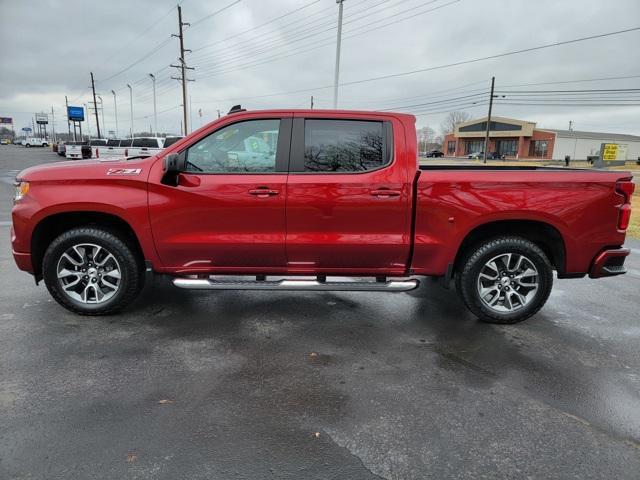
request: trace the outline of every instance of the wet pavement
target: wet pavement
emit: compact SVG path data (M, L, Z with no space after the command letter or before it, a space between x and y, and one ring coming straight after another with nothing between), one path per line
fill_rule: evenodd
M628 275L604 280L558 280L544 310L522 324L507 326L483 325L467 312L454 292L445 290L427 279L418 291L407 294L351 293L190 292L175 289L159 277L130 309L118 316L91 318L72 315L51 300L43 285L36 287L31 277L16 270L11 257L6 222L11 189L6 174L30 163L57 159L51 152L0 149L0 478L208 478L358 479L363 478L638 478L640 462L640 242L632 242Z

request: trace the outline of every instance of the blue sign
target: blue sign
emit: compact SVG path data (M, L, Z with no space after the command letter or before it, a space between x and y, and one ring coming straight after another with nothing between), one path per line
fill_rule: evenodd
M24 127L20 130L27 132L31 132L33 130L29 127Z
M10 117L0 117L0 124L13 124L12 118Z
M67 115L69 120L72 121L84 121L84 107L68 106L67 109Z

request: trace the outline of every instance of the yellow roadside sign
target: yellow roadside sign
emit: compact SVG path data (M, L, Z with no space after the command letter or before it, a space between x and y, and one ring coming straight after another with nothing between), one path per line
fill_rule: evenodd
M602 159L606 161L609 160L615 160L617 159L618 149L618 144L604 144L603 147L603 155Z

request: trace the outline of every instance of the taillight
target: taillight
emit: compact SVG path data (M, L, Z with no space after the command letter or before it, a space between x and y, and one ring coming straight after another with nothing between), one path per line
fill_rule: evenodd
M620 194L624 197L624 201L619 210L618 227L619 230L626 230L629 226L631 215L631 199L636 185L630 179L616 182L616 192Z

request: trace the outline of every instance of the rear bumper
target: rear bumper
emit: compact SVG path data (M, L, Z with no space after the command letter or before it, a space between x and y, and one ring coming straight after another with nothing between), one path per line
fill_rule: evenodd
M631 250L624 248L619 248L617 249L608 249L603 251L596 256L592 264L589 274L589 278L598 278L623 274L627 271L624 265L625 260Z

